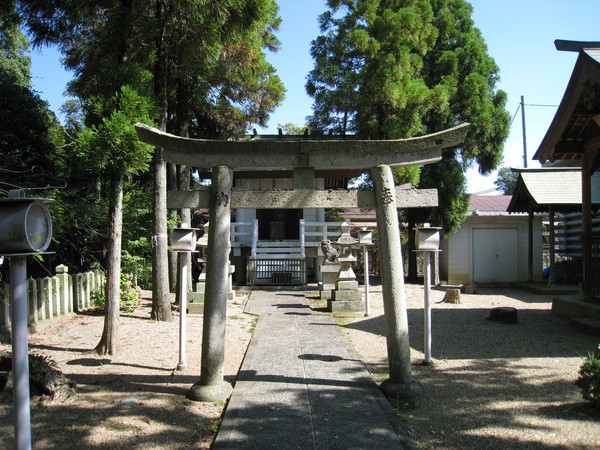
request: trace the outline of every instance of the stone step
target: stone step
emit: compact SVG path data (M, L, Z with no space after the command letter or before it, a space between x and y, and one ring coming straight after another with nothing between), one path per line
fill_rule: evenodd
M578 330L587 334L596 335L600 335L600 320L595 319L591 318L572 318L570 321L571 325L575 327Z

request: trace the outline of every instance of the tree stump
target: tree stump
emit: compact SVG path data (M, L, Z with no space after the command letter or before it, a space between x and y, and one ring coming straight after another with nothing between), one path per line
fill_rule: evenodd
M448 289L445 294L443 300L441 301L445 303L456 304L460 304L460 289Z
M489 320L494 321L499 321L510 324L518 321L516 308L512 307L498 307L491 309L490 313Z
M40 397L40 402L45 404L53 402L58 402L62 403L74 398L77 394L76 384L56 368L54 366L54 362L48 358L37 354L29 354L30 395ZM11 403L13 399L12 360L12 353L8 351L2 351L0 354L0 384L1 388L0 395L0 403Z
M467 283L469 284L465 284L462 289L462 292L468 294L477 294L477 287L475 283Z

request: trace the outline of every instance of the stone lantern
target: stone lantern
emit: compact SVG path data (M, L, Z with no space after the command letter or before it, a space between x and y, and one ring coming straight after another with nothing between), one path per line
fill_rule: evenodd
M338 249L338 255L337 259L340 267L335 288L332 292L331 299L328 300L328 310L332 312L355 312L362 311L364 307L362 300L362 295L358 290L358 282L352 267L352 263L356 262L356 257L351 254L352 247L356 245L358 241L350 235L350 223L344 222L341 226L341 234L337 241L331 244Z

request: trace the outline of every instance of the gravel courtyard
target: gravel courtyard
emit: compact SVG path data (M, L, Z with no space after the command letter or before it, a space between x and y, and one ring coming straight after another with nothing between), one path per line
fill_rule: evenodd
M423 286L406 285L413 370L414 376L425 386L425 396L415 401L395 402L398 412L420 447L437 449L498 448L600 448L600 412L584 404L574 382L583 357L599 346L600 337L582 334L571 327L568 320L551 313L551 296L538 295L510 289L479 289L477 294L461 294L461 304L440 303L445 293L440 289L432 290L432 344L433 366L423 366ZM383 318L383 304L379 286L374 289L371 316L339 319L352 344L377 380L386 378L387 365ZM518 324L509 324L488 320L490 309L499 306L515 307L518 311Z
M573 329L567 320L550 313L551 297L507 289L479 289L478 294L462 294L460 304L439 303L445 292L433 289L433 366L423 366L423 286L406 285L414 376L425 386L425 396L413 401L392 402L420 448L439 449L600 448L600 414L583 403L574 382L583 357L598 346L600 337L583 334ZM117 357L99 356L87 353L98 341L102 330L103 316L95 314L76 315L40 326L30 337L30 351L51 357L61 371L78 383L79 396L67 403L32 403L34 449L88 448L93 449L172 449L209 448L219 425L219 417L225 405L220 403L199 403L186 400L185 395L190 386L198 380L202 323L200 315L188 316L188 369L176 371L178 359L178 314L172 323L149 321L149 303L147 298L141 308L121 315L122 354ZM381 288L375 285L371 298L371 315L337 318L348 338L377 381L385 379L387 369ZM241 363L252 333L255 317L243 312L248 295L239 293L237 301L229 301L225 369L226 379L233 381ZM12 407L0 403L0 447L12 448ZM512 306L518 310L519 323L507 324L488 320L490 309L496 306Z

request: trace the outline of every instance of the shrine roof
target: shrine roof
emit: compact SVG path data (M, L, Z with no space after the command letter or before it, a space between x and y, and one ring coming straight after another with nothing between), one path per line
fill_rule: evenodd
M506 212L508 204L509 204L512 196L510 195L472 195L470 198L469 211L488 212L488 213L497 212Z
M561 160L566 161L580 161L588 143L597 141L600 131L600 127L597 121L600 119L600 96L597 92L600 88L600 42L584 42L555 40L557 50L578 52L579 54L569 81L560 104L553 120L547 132L533 158L541 162Z
M524 169L512 169L519 173L513 197L508 209L510 213L531 211L536 212L548 212L551 206L555 212L567 212L581 210L582 197L581 168L558 168ZM600 204L600 174L592 176L592 203Z

